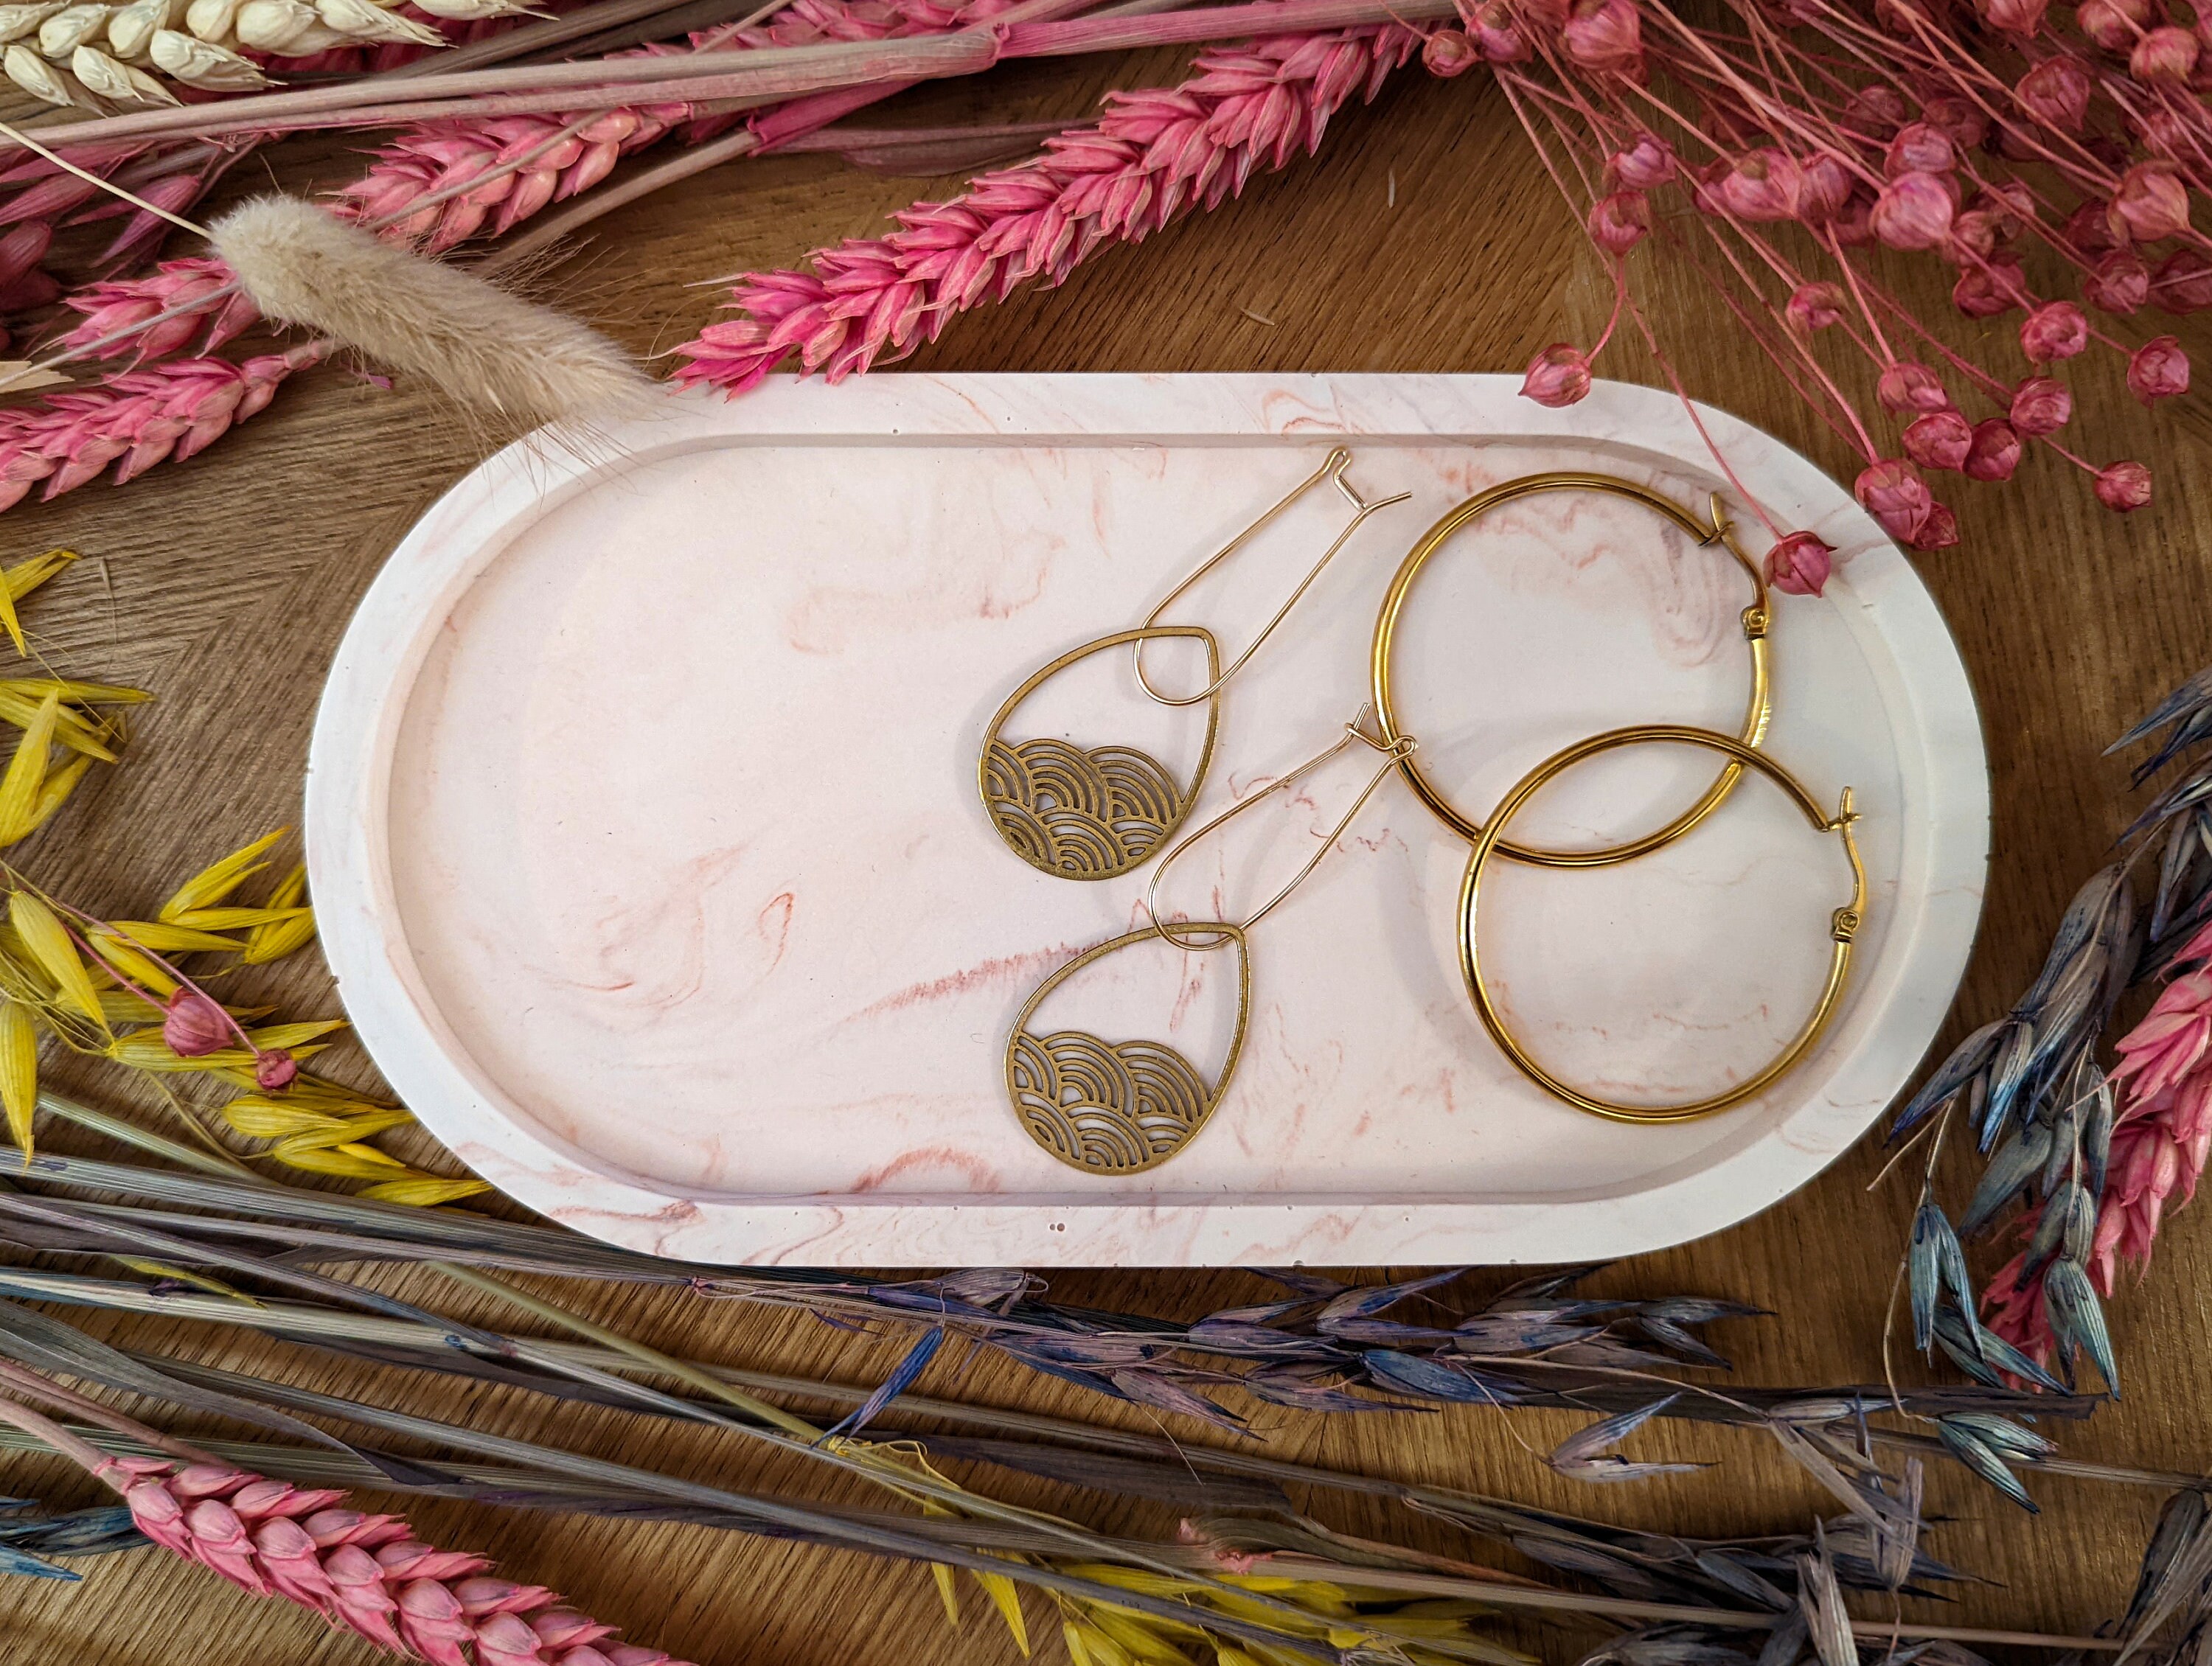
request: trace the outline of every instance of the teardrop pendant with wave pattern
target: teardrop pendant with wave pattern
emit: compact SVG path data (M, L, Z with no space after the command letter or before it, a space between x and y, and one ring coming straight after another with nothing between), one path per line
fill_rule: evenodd
M1205 1125L1228 1087L1238 1063L1250 1010L1250 970L1245 935L1238 926L1221 922L1175 923L1164 928L1171 941L1212 933L1212 942L1186 942L1186 948L1233 947L1239 974L1235 1029L1218 1076L1210 1086L1197 1068L1166 1043L1140 1039L1112 1044L1083 1030L1060 1030L1039 1037L1028 1027L1039 1006L1061 984L1082 968L1133 945L1158 939L1161 930L1150 926L1095 946L1054 970L1024 1002L1009 1035L1003 1069L1010 1103L1030 1138L1063 1163L1100 1176L1129 1174L1152 1168L1182 1151Z
M1186 817L1208 768L1219 720L1219 689L1208 695L1201 751L1188 785L1180 785L1164 766L1138 748L1110 745L1086 749L1054 737L1007 742L1001 730L1018 707L1050 677L1097 652L1153 639L1180 637L1200 639L1206 654L1209 684L1219 679L1219 650L1210 631L1197 626L1152 626L1101 637L1051 662L1026 680L1000 706L986 730L978 771L979 791L995 831L1010 849L1039 871L1073 880L1103 880L1128 872L1146 860Z

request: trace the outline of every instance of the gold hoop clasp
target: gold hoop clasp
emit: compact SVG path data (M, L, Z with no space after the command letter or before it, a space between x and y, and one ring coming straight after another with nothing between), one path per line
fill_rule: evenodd
M1522 476L1487 488L1460 503L1431 527L1408 553L1394 578L1378 614L1370 656L1373 703L1386 743L1401 734L1395 702L1392 658L1396 627L1414 581L1436 551L1468 524L1508 502L1552 492L1588 490L1623 497L1652 509L1704 546L1722 544L1749 577L1755 594L1739 618L1751 661L1752 687L1739 740L1747 750L1761 744L1771 714L1769 633L1771 618L1766 581L1759 566L1736 542L1718 493L1712 494L1708 520L1703 520L1653 489L1607 475L1577 471L1553 471ZM1626 861L1666 845L1698 824L1724 801L1742 774L1742 765L1731 760L1695 803L1659 829L1616 846L1565 851L1498 840L1498 853L1512 860L1550 867L1587 868ZM1401 764L1409 783L1429 809L1470 843L1483 837L1483 824L1451 803L1410 757Z
M1835 1014L1848 977L1855 938L1865 918L1869 885L1851 828L1857 817L1851 789L1844 788L1836 814L1830 815L1798 780L1777 761L1736 737L1690 726L1658 724L1623 728L1596 735L1556 753L1523 777L1506 795L1474 844L1463 878L1460 902L1460 944L1462 976L1478 1015L1489 1034L1516 1067L1547 1092L1583 1111L1618 1122L1674 1123L1711 1114L1753 1097L1800 1062L1817 1041ZM1747 1080L1706 1099L1670 1106L1630 1106L1602 1100L1563 1081L1530 1056L1506 1027L1484 982L1477 934L1480 885L1485 866L1503 847L1503 831L1534 794L1556 777L1583 760L1628 746L1661 742L1684 743L1721 754L1736 766L1763 772L1791 798L1817 832L1838 833L1852 875L1852 898L1830 917L1831 959L1826 984L1815 1009L1783 1051Z

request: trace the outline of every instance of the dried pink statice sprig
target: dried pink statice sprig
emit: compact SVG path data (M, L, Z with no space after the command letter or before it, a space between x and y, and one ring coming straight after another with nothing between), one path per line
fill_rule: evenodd
M1192 77L1173 88L1111 93L1099 122L1059 135L1031 161L978 176L965 193L943 203L920 203L896 215L897 231L814 252L806 270L746 274L732 292L736 318L712 324L675 351L687 360L676 379L738 393L787 360L835 381L908 354L939 334L953 316L1033 282L1057 285L1086 257L1109 241L1138 242L1186 212L1218 207L1261 168L1278 168L1318 147L1330 117L1355 94L1369 99L1423 44L1414 30L1394 24L1270 39L1199 54Z
M2142 1020L2116 1044L2120 1057L2107 1078L2119 1095L2087 1269L2100 1294L2114 1295L2122 1268L2147 1268L2166 1211L2192 1201L2212 1150L2212 925L2206 926L2181 948L2175 964L2191 967L2168 982ZM1984 1296L1988 1327L2039 1361L2048 1360L2055 1347L2040 1281L2028 1266L2029 1251L2024 1250L1990 1280ZM2025 1239L2034 1239L2048 1202L2024 1216L2019 1229Z
M53 393L38 403L0 409L0 510L15 505L42 482L48 500L94 480L112 465L119 484L170 457L187 458L265 407L284 379L328 355L330 342L313 341L237 362L215 356L179 360L118 373L95 389Z
M1728 0L1725 27L1704 27L1672 8L1620 0L1467 0L1463 41L1431 40L1431 56L1487 61L1535 141L1559 142L1570 165L1552 169L1601 251L1618 261L1651 225L1679 221L1729 251L1731 306L1784 327L1750 334L1865 457L1857 495L1891 536L1927 549L1956 541L1956 520L1930 490L1930 476L2008 477L2022 445L2039 445L2091 475L2100 502L2124 511L2149 500L2149 471L2132 461L2096 466L2054 437L2071 420L2071 395L2051 367L2087 352L2118 354L2131 392L2148 403L2187 389L2188 356L2166 335L2130 345L2091 314L2119 318L2150 304L2179 312L2212 304L2212 244L2190 224L2189 206L2212 185L2203 65L2179 72L2180 30L2152 27L2113 34L2084 14L2079 41L2048 27L2040 5L2008 5L1996 34L1960 0ZM1974 318L2019 311L2027 377L1993 375L1948 348L1935 349L1942 372L1899 355L1884 333L1884 322L1925 330L1871 281L1861 251L1874 245L1935 257L1956 269L1955 305ZM1808 347L1813 333L1835 325L1881 376L1881 403L1902 422L1897 450L1887 451ZM1556 342L1531 367L1532 394L1572 394L1595 354ZM1795 225L1832 261L1832 276L1796 275L1771 227ZM2071 274L2081 298L2036 292L2021 257L2039 246ZM1961 412L1946 373L1994 408L1978 421ZM1655 215L1653 193L1671 187L1686 197L1693 215ZM2150 33L2164 36L2160 51L2137 51Z
M566 1607L551 1590L490 1576L490 1562L471 1553L441 1551L416 1539L404 1519L350 1508L342 1489L301 1488L215 1461L110 1457L10 1395L0 1393L0 1418L74 1461L121 1495L136 1526L152 1542L254 1595L289 1601L392 1653L443 1666L687 1666L661 1651L612 1641L617 1629ZM4 1373L9 1389L60 1402L165 1448L177 1444L15 1367Z

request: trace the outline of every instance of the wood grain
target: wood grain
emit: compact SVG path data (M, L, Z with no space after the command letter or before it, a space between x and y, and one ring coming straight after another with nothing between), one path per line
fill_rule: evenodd
M31 605L40 651L76 674L140 682L159 692L118 770L104 773L38 842L11 853L40 883L112 915L139 914L205 859L296 815L310 720L324 670L353 604L401 529L489 444L416 389L387 391L333 368L304 377L264 415L209 453L116 493L101 484L7 516L0 549L9 559L64 542L94 557ZM1506 110L1477 78L1441 84L1413 73L1333 130L1320 159L1257 180L1231 208L1094 260L1059 291L1025 295L956 324L917 368L1029 371L1514 370L1548 340L1595 336L1612 294ZM2131 811L2123 765L2100 754L2124 724L2212 655L2197 427L2137 411L2112 376L2087 376L2075 432L2160 470L2159 501L2124 521L2097 507L2081 476L2039 459L2010 488L1960 488L1963 545L1920 563L1958 637L1981 702L1996 785L1995 865L1982 936L1951 1032L1999 1013L2033 975L2058 912ZM1009 1661L1014 1651L975 1599L954 1632L923 1572L693 1528L586 1522L439 1503L408 1508L426 1537L482 1549L592 1612L707 1666ZM1746 1383L1821 1385L1881 1379L1882 1318L1912 1200L1906 1188L1868 1189L1883 1154L1871 1139L1789 1202L1729 1233L1603 1274L1606 1288L1734 1295L1774 1310L1723 1334ZM1324 1420L1262 1412L1268 1451L1686 1532L1733 1535L1800 1528L1823 1499L1750 1435L1662 1429L1638 1451L1717 1461L1711 1470L1608 1491L1570 1486L1536 1459L1575 1419L1457 1411ZM686 285L866 230L928 186L798 157L725 167L616 215L547 287L641 349L665 348L707 319L720 292ZM367 1647L149 1551L95 1565L81 1586L0 1585L0 1662L142 1666L367 1662ZM1947 1469L1934 1476L1937 1554L1988 1577L1953 1605L1960 1621L2081 1633L2118 1613L2158 1499L2148 1493L2050 1480L2033 1519ZM2212 1396L2203 1393L2212 1228L2194 1211L2166 1227L2150 1277L2112 1306L2127 1397L2066 1439L2075 1454L2196 1471L2212 1467ZM98 1321L95 1330L499 1429L580 1441L598 1453L738 1481L825 1490L712 1435L388 1372L188 1328ZM567 1290L564 1298L648 1341L731 1362L867 1381L885 1371L896 1347L801 1318L681 1295ZM1791 440L1847 480L1858 465L1758 359L1695 274L1644 251L1638 279L1692 390ZM1020 66L906 99L884 120L1077 116L1105 86L1171 78L1174 54L1111 63ZM1119 1269L1058 1276L1057 1293L1079 1302L1193 1315L1254 1291L1247 1275ZM975 1398L1150 1427L1153 1419L951 1349L925 1381ZM1328 1498L1302 1501L1334 1525L1449 1552L1488 1553L1435 1525ZM1112 1529L1170 1529L1162 1512L990 1475L993 1484ZM67 1500L92 1496L56 1462L11 1460L0 1488ZM267 990L300 1015L330 1009L327 984L305 966L239 986ZM381 1282L475 1318L513 1321L418 1273ZM1603 361L1608 375L1662 380L1630 330ZM2008 324L1961 327L2009 368ZM1931 312L1942 288L1901 271L1899 287ZM115 1076L78 1073L82 1092L121 1099ZM1571 1660L1577 1635L1548 1633L1545 1654ZM327 178L346 166L335 150L308 170Z

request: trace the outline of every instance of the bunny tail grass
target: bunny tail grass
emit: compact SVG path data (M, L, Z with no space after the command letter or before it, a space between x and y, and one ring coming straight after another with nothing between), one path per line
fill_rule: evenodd
M425 378L465 403L546 421L605 416L645 407L656 387L609 339L560 312L526 301L449 265L410 253L296 197L278 195L250 199L213 223L213 250L230 266L260 312L274 320L318 330L391 368Z

